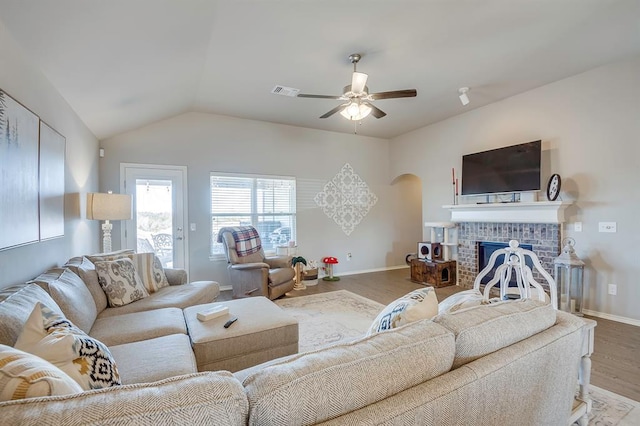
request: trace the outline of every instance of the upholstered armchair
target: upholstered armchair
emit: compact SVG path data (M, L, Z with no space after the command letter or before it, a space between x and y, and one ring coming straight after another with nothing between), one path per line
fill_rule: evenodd
M228 269L233 291L233 297L238 298L261 295L273 300L292 290L294 286L294 277L295 273L291 265L291 256L283 256L265 257L259 234L253 226L241 226L220 228L217 241L223 244L228 263Z

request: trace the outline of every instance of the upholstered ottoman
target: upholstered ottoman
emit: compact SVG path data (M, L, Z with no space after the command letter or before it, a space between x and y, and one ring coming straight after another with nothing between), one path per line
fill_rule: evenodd
M262 296L193 306L183 309L188 331L196 358L198 371L212 370L226 370L234 372L280 357L297 353L298 349L298 321L268 299ZM197 317L197 313L218 305L228 306L229 314L202 322ZM232 317L238 317L237 321L227 329L222 326Z

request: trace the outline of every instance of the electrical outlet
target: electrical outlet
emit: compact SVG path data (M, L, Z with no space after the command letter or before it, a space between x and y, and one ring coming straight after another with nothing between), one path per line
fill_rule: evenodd
M347 261L351 261L352 255L352 253L348 252L346 256L347 260Z
M191 223L190 226L190 231L196 231L196 223Z
M574 231L577 232L582 232L582 222L575 222L574 225Z
M615 284L608 284L608 294L611 295L617 295L617 285Z
M615 222L599 222L599 232L616 233L617 231L617 223Z

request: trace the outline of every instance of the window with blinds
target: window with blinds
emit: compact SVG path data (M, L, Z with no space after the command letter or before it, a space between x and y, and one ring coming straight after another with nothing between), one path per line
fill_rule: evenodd
M287 245L290 240L295 241L296 219L296 185L295 178L289 177L261 176L240 174L210 173L211 201L211 258L219 258L225 254L222 244L217 242L218 233L221 228L231 226L253 225L259 232L265 254L274 254L278 246Z

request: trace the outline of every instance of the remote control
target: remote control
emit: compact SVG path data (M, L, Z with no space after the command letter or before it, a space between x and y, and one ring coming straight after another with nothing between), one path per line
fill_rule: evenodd
M237 319L239 318L235 317L231 319L224 324L224 328L229 328L233 323L237 321Z

